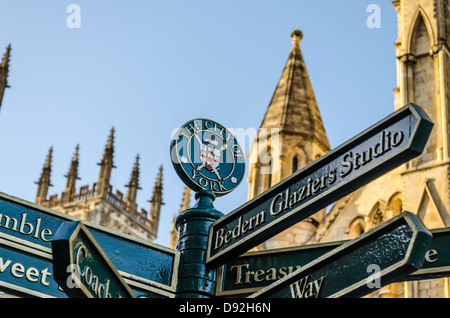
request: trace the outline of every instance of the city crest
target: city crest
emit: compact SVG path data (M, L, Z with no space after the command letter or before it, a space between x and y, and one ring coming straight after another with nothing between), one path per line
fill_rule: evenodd
M205 119L195 119L188 122L178 129L173 136L171 144L171 157L173 165L179 176L188 187L195 191L203 189L210 190L217 196L222 196L234 190L241 181L243 177L245 169L244 155L241 148L233 135L223 126L211 120Z

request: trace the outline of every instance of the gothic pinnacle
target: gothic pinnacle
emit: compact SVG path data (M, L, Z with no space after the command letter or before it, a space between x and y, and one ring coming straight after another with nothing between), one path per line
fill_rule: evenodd
M69 172L65 176L67 179L66 188L66 192L76 191L75 190L76 179L77 180L81 180L78 176L78 166L79 162L78 161L79 145L77 144L69 169Z
M159 169L159 170L155 184L154 188L153 189L153 194L151 199L150 202L158 201L162 202L162 174L163 166L161 165Z
M36 183L38 187L36 198L36 203L41 204L41 203L46 201L48 190L48 188L52 186L50 181L51 175L51 166L53 147L50 147L46 160L39 179Z
M10 54L11 48L11 44L9 44L4 55L1 63L1 67L7 69L9 66Z
M113 160L114 150L114 127L112 127L108 139L107 144L104 150L103 156L101 161L99 164L101 167L99 175L98 188L99 193L105 194L108 187L109 187L109 183L111 175L112 168L115 168Z
M53 147L51 146L49 149L49 150L46 160L44 168L51 168L51 164L52 158Z

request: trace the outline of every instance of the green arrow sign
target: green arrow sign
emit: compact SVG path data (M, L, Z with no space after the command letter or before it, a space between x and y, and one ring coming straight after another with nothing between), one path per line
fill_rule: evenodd
M59 287L54 279L54 275L52 261L52 254L40 249L36 246L20 244L17 238L6 235L0 236L0 289L10 294L22 297L53 298L66 298L67 296ZM163 298L174 297L174 293L159 289L153 288L147 284L124 278L131 288L136 297L141 298ZM69 278L69 272L65 275Z
M378 289L398 279L415 271L421 267L433 236L423 225L420 219L408 212L404 212L396 217L365 233L359 237L344 244L285 277L249 296L249 298L271 297L276 298L296 298L361 297Z
M406 277L404 280L432 279L433 278L450 277L450 228L442 228L440 229L435 229L431 230L433 238L428 250L425 256L425 260L421 268L417 271Z
M381 121L264 192L214 223L210 228L207 255L207 264L214 266L220 265L231 258L235 257L315 213L325 207L394 168L421 154L431 131L433 125L418 105L408 104Z
M141 239L88 222L83 221L83 223L119 272L127 281L130 285L138 287L143 290L165 297L173 297L178 279L178 268L180 257L180 252ZM51 240L61 224L68 221L80 221L78 219L57 211L46 208L24 200L0 193L0 238L4 238L21 246L51 255Z
M311 262L323 255L342 245L342 241L336 242L305 245L301 246L260 251L247 253L241 256L228 261L223 266L219 267L217 273L216 296L243 297L255 292L268 285L290 274L294 271Z
M28 248L2 237L0 240L0 289L10 294L20 296L45 298L58 297L62 298L67 297L63 292L58 289L58 285L53 278L53 272L51 260L51 255L41 251L32 248Z
M340 246L349 241L337 241L324 243L312 244L294 247L284 248L246 253L239 257L231 260L219 268L217 273L216 296L223 297L227 296L238 297L244 297L259 290L284 277L312 261ZM431 229L432 240L428 250L425 256L425 260L421 268L417 271L407 276L402 277L399 281L406 281L446 277L450 277L450 228Z
M84 297L89 298L135 298L135 296L111 262L84 225L80 222L67 222L62 224L52 239L53 265L55 279L68 296L78 298Z

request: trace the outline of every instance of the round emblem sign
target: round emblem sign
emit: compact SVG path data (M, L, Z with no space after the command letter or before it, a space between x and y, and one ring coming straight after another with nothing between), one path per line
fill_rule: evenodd
M172 163L179 176L188 187L195 191L203 189L210 190L217 196L222 196L234 190L239 184L243 178L245 169L244 155L242 150L234 136L223 126L211 120L205 119L195 119L188 122L176 131L172 139L170 148Z

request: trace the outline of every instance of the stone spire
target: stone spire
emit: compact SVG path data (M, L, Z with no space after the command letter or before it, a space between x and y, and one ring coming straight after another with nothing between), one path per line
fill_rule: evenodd
M65 195L69 197L76 192L76 180L79 180L78 173L78 167L79 163L78 158L79 149L79 145L77 145L70 166L68 173L64 176L67 178L65 193Z
M1 106L3 97L5 89L9 87L8 84L7 79L9 71L10 54L11 50L11 44L9 44L4 55L0 65L0 108Z
M136 199L137 197L137 190L140 189L139 184L139 154L137 154L134 166L131 175L129 183L124 187L128 187L128 191L125 200L128 206L128 212L132 214L136 213L137 209Z
M280 134L298 135L302 136L305 140L315 141L321 145L324 151L329 151L330 146L328 140L306 67L300 48L300 41L303 36L302 32L297 29L291 33L292 43L292 47L287 61L260 127L263 128L276 128L280 129Z
M257 135L249 151L249 199L253 198L329 151L330 147L316 100L300 47L300 42L303 36L301 30L294 30L291 35L292 45L288 58L264 117ZM297 243L304 243L309 241L323 218L325 209L316 213L309 219L299 223L279 234L260 246L256 247L258 249L270 246L274 248L289 246L294 237Z
M100 163L97 164L101 166L97 188L97 193L100 194L105 195L110 184L109 183L111 175L112 168L115 168L113 160L114 150L114 127L112 127L110 133L104 152L102 159Z
M190 188L186 186L184 190L184 191L180 208L178 214L190 208ZM173 219L172 225L170 233L170 243L169 247L175 249L176 247L178 236L178 232L175 225L175 221L177 216L176 214Z
M52 155L53 149L54 148L50 147L40 178L37 182L34 182L39 185L38 186L35 203L36 202L37 204L41 204L47 200L47 196L49 187L52 186L50 182L51 173L51 169Z
M162 173L163 167L161 164L158 174L153 191L152 197L150 201L149 222L150 220L152 230L156 233L157 233L158 228L159 220L161 205L164 204L162 200Z

